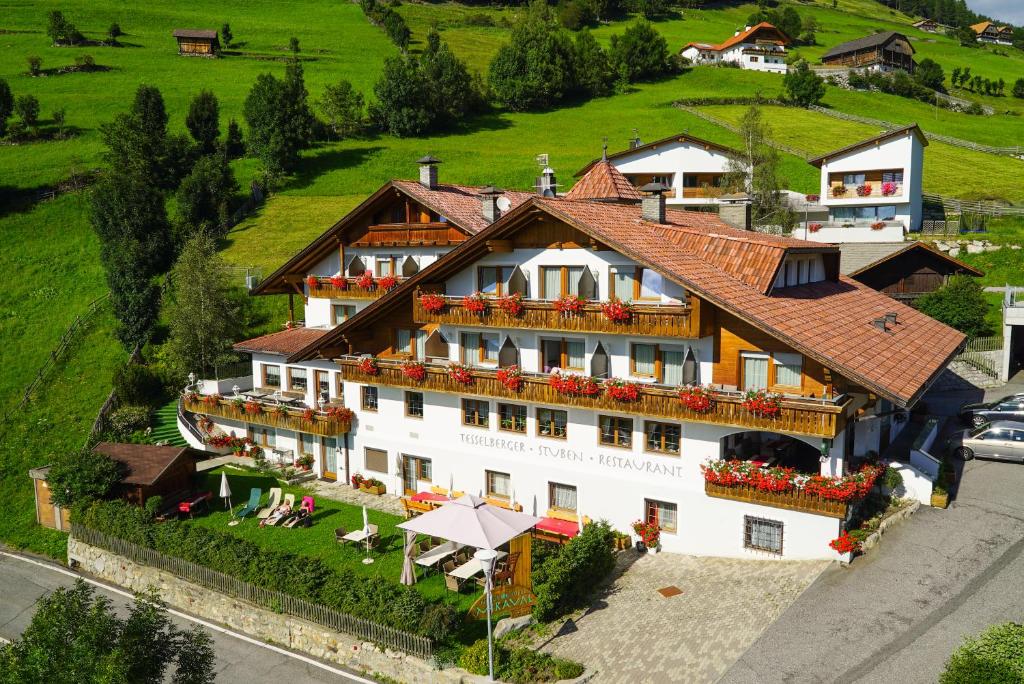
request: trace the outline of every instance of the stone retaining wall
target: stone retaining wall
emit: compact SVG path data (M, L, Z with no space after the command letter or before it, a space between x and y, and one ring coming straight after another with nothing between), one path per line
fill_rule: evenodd
M88 545L72 537L68 541L68 559L89 574L136 592L144 592L154 587L167 605L265 641L358 671L380 673L399 681L410 682L438 682L444 684L474 684L487 680L456 668L437 670L430 663L410 655L379 648L373 644L288 615L280 614L182 580L167 572L139 564L101 548Z
M904 520L914 514L920 507L920 502L915 500L909 505L894 513L881 521L878 529L864 540L862 548L865 552L878 545L882 536L888 528L895 524Z

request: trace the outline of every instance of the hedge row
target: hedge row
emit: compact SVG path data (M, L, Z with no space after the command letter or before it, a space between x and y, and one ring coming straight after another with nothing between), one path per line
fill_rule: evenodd
M586 525L583 532L569 541L548 557L536 559L532 577L537 602L534 607L534 615L540 621L549 621L587 603L596 587L609 575L615 564L613 549L615 533L604 520Z
M155 523L146 511L122 501L99 501L74 512L74 520L95 530L157 551L166 555L186 560L264 588L288 594L333 608L354 616L410 632L425 635L441 643L450 636L458 621L454 607L442 602L429 602L414 589L379 578L369 578L356 574L347 568L331 569L319 558L267 549L225 532L176 522Z

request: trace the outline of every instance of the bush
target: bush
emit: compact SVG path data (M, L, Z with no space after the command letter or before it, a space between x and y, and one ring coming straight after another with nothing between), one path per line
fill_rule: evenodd
M446 603L438 603L427 606L420 620L419 632L430 636L440 642L446 641L457 629L460 617L454 607Z
M947 283L937 290L926 294L918 300L917 307L920 311L950 326L971 337L984 336L990 332L986 316L988 305L982 287L975 278L963 275L956 275L951 277Z
M628 26L621 36L612 35L608 55L612 70L620 77L632 82L653 78L669 72L670 64L668 45L666 39L658 33L650 23L644 20L639 20Z
M459 658L458 665L469 672L478 675L489 675L488 644L487 639L481 639L465 649ZM500 671L500 664L503 650L499 648L494 648L494 666L496 674Z
M145 512L151 517L155 518L163 508L164 503L162 495L154 495L145 500L144 508Z
M904 481L901 473L890 466L886 468L884 475L884 481L885 485L890 491L895 492L902 486Z
M584 671L582 664L554 657L549 654L526 648L510 649L496 643L493 653L495 676L502 681L517 684L531 684L535 682L548 682L579 677ZM458 660L458 665L473 674L488 675L488 645L486 639L482 639L463 650Z
M810 69L806 61L802 60L796 64L795 68L789 70L783 78L783 83L786 90L787 100L799 106L805 107L818 104L824 96L826 88L823 79Z
M123 404L137 406L156 406L162 403L164 398L164 388L163 383L159 376L147 366L128 362L115 373L113 380L113 388L118 398Z
M79 452L64 452L58 455L50 467L47 479L53 503L63 508L69 508L76 504L107 496L120 478L120 466L106 455L96 453L89 449L85 449Z
M493 17L488 14L480 12L466 14L461 23L466 26L493 27L495 24Z
M138 430L143 430L151 425L153 416L153 410L150 406L134 405L126 405L117 409L110 415L108 423L110 431L120 440L125 439Z
M972 684L983 681L987 684L1005 684L1018 683L1024 680L1024 625L1014 623L992 626L975 639L968 639L950 657L940 678L940 684Z
M26 58L29 68L29 74L33 76L38 76L41 71L42 62L42 58L38 56L29 56Z
M93 56L89 54L82 54L74 56L74 61L76 69L82 71L89 71L95 69L95 60Z
M589 598L590 594L611 571L614 565L613 547L614 541L614 532L605 520L586 526L581 534L573 538L548 559L534 565L533 581L537 602L534 608L534 614L539 621L549 621L581 605Z

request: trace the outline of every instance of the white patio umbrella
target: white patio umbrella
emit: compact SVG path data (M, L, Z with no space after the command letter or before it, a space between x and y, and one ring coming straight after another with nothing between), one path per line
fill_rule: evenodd
M361 561L365 564L371 564L375 561L369 557L369 539L370 531L368 519L368 513L365 504L362 508L363 521L364 525L363 530L367 556Z
M220 483L219 495L224 501L226 508L232 512L232 518L233 516L233 508L231 502L232 493L226 475L223 471Z
M421 534L443 538L456 543L481 549L494 549L535 526L540 518L489 504L482 499L470 494L466 494L450 503L399 524L399 528Z

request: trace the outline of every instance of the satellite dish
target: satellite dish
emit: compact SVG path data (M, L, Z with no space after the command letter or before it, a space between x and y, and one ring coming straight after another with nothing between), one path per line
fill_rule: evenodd
M502 212L508 211L511 207L511 202L506 196L502 196L497 199L497 205L498 209Z

